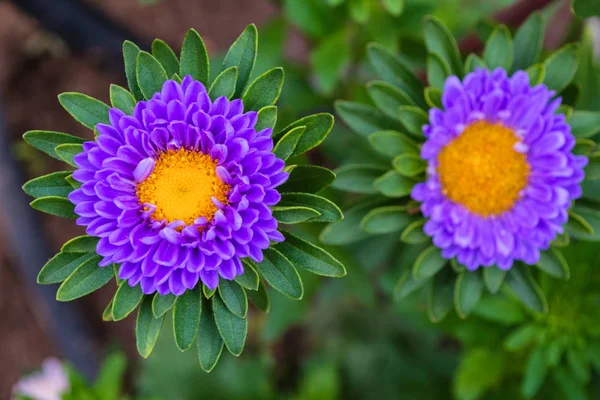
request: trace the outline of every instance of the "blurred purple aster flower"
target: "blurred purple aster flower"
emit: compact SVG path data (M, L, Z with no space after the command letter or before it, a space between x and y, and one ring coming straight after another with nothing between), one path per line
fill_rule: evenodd
M568 220L568 210L573 200L581 196L581 188L587 157L573 155L575 140L564 115L556 112L562 100L543 85L531 86L526 72L518 71L510 79L502 68L491 71L480 69L467 75L462 82L455 75L446 80L442 99L444 110L434 108L429 111L429 124L422 127L426 140L420 154L428 163L428 177L425 183L416 184L412 192L412 199L422 202L421 210L428 219L424 227L425 233L433 238L433 242L447 259L455 258L470 270L495 265L504 270L510 269L516 259L533 265L540 259L540 251L547 249Z
M70 385L67 374L60 361L54 358L48 358L43 362L41 370L24 377L13 387L13 395L25 396L34 400L61 400L66 393L70 390Z
M151 100L138 102L131 117L116 109L109 110L110 125L97 124L97 141L83 143L84 152L74 157L78 168L72 176L83 185L68 196L76 206L77 224L85 226L88 235L100 237L96 252L103 257L101 268L114 263L120 264L118 275L132 286L139 285L145 294L155 293L180 295L202 282L210 289L218 287L219 277L230 280L243 273L242 259L248 257L259 263L263 258L263 252L272 242L284 241L270 207L278 203L281 197L275 188L286 181L288 173L283 171L285 163L273 154L272 128L256 131L257 112L244 112L244 105L240 99L229 101L224 96L212 102L204 85L188 76L180 84L172 80L165 82L160 93L155 94Z

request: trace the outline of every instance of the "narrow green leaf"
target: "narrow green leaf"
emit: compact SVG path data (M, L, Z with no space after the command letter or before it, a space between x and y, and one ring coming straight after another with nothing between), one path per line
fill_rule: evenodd
M520 351L531 345L535 341L538 336L540 332L540 328L532 323L520 327L515 330L508 335L504 341L503 345L506 350L511 351Z
M466 59L465 62L465 73L469 73L474 72L477 68L481 68L486 69L488 68L484 60L483 60L478 56L474 54L469 54Z
M147 52L141 51L138 56L137 65L137 78L140 89L143 94L145 99L150 99L156 93L161 92L163 85L168 79L167 73L159 61Z
M291 233L287 232L285 234L286 240L274 246L279 251L295 266L299 266L317 275L332 277L341 277L346 275L346 270L343 264L336 259L329 253L323 249L310 243Z
M257 111L264 107L274 105L280 96L284 81L284 73L283 68L277 67L266 72L255 79L249 86L242 99L246 111L252 110Z
M83 144L84 139L63 133L51 131L41 131L37 130L35 131L28 131L23 136L24 141L33 147L47 154L56 159L61 160L61 158L56 154L55 149L58 145L71 143L72 144Z
M188 75L207 86L210 74L210 64L207 50L204 42L198 32L191 28L186 34L182 48L181 55L181 63L180 70L182 78Z
M508 284L517 296L526 306L535 311L543 313L546 313L548 309L547 301L543 292L531 274L530 267L524 266L520 267L515 265L508 271L506 280Z
M298 142L306 130L306 126L298 126L287 133L278 141L273 150L273 153L279 158L283 160L287 160L293 154Z
M78 218L74 211L75 206L67 199L62 197L49 196L47 197L41 197L34 200L30 203L31 207L39 211L52 215L59 216L59 217L75 219Z
M152 303L153 301L151 296L145 296L138 311L136 323L136 344L138 352L143 358L147 358L151 353L155 345L164 321L164 315L159 318L155 318L152 311Z
M392 164L396 171L402 175L406 177L414 177L424 172L427 166L426 162L417 154L408 153L406 154L402 154L398 156L393 159Z
M422 126L430 121L429 120L428 115L421 108L413 106L403 106L398 109L398 118L402 123L405 128L407 133L413 137L421 140L424 138L422 130Z
M477 273L473 271L463 271L458 277L455 284L454 299L455 308L460 318L465 319L473 310L479 301L481 297L483 286L483 284Z
M63 161L67 163L72 166L77 167L74 161L74 157L79 153L83 152L83 148L81 144L62 144L55 147L55 151L58 157Z
M173 326L176 345L182 351L186 351L193 343L197 334L201 317L202 309L202 295L200 287L198 286L192 290L186 290L181 296L177 297L174 307L173 318Z
M84 253L95 252L96 248L99 238L95 237L87 236L80 236L69 240L62 246L61 251L67 253Z
M244 273L235 277L235 281L239 284L246 289L254 291L258 290L259 282L259 277L256 271L250 263L242 261L244 269Z
M252 302L252 304L263 312L268 313L270 309L270 300L267 292L263 283L259 281L259 288L255 291L251 291L247 292L248 299Z
M199 362L202 369L206 372L211 372L216 365L222 353L223 346L224 344L214 319L212 308L207 300L203 300L203 314L201 318L197 338L197 347Z
M322 242L331 245L345 245L354 243L369 236L369 234L360 229L360 222L371 209L382 204L381 200L373 201L364 202L344 212L344 219L335 223L329 224L324 228L319 237Z
M277 120L278 110L276 106L269 106L261 108L258 112L257 122L254 129L258 132L265 129L269 128L274 129L276 125Z
M125 114L132 115L134 109L137 102L134 96L127 90L120 86L115 84L110 84L110 99L112 107L117 108L124 112Z
M66 177L72 173L67 171L65 172L56 172L33 179L23 185L23 191L27 194L35 198L48 196L67 197L73 190L72 186L66 181Z
M399 130L403 127L396 121L387 116L374 107L360 103L345 101L335 101L335 108L341 119L349 126L351 130L361 136L366 137L372 133L383 130Z
M443 90L445 82L447 77L451 75L450 68L447 62L443 59L436 53L430 53L427 57L427 78L430 86Z
M247 334L248 322L246 318L241 318L231 313L219 297L215 296L212 301L213 313L217 328L221 337L230 353L237 357L242 353L246 339Z
M264 260L260 263L256 263L256 268L260 274L272 288L292 299L301 299L304 291L301 279L295 268L287 258L276 249L272 248L264 251Z
M140 285L131 287L126 280L120 284L113 300L113 307L112 314L115 321L121 320L127 317L132 312L135 310L142 300L143 295Z
M125 72L130 90L137 100L141 100L144 98L139 86L137 78L137 59L140 52L140 48L136 45L128 40L123 43L123 52L125 68Z
M72 177L72 173L65 178L65 179L71 186L73 189L77 189L81 187L82 185L82 183L76 180Z
M238 67L238 77L234 97L241 97L254 68L256 59L258 42L256 25L252 24L247 27L233 44L228 51L221 67L221 72L233 66Z
M395 131L380 131L369 135L368 139L375 150L391 159L400 154L409 153L419 155L419 148L416 142L415 142L406 135Z
M570 274L569 267L564 257L560 251L552 248L546 251L540 253L540 259L536 265L539 268L543 271L554 277L566 280L570 279Z
M400 240L405 243L410 244L419 244L427 242L430 238L423 231L423 227L426 221L422 219L412 223L401 233Z
M530 399L534 397L540 389L548 371L548 369L544 359L544 355L541 347L537 347L529 356L526 364L522 387L521 388L521 393L525 399Z
M380 110L389 117L396 119L397 117L397 111L400 106L416 105L414 101L404 92L392 84L382 81L375 81L367 84L367 88L370 96L377 107Z
M557 366L553 371L553 377L558 386L561 390L563 398L571 400L588 400L589 396L587 395L585 387L563 366Z
M335 173L324 167L305 165L303 166L298 166L292 170L287 181L282 185L278 187L278 191L282 192L290 192L317 193L329 186L335 181L336 177Z
M151 48L152 54L157 61L161 64L169 77L180 72L179 60L178 60L177 56L167 43L159 39L155 39L152 44Z
M60 252L48 261L41 269L37 277L37 282L41 284L46 284L61 283L66 279L81 265L93 257L93 254L71 253Z
M415 280L412 273L410 269L406 269L402 274L395 286L393 292L394 301L398 302L422 287L429 280Z
M454 272L450 271L451 272L436 274L432 280L430 292L428 298L428 317L434 324L442 321L453 307L455 276Z
M178 75L180 74L173 74L171 78L171 79L180 84L182 83L182 78Z
M84 296L102 287L112 279L114 275L111 267L99 267L98 264L103 258L99 256L94 256L82 264L62 283L57 292L57 301L70 301Z
M572 348L567 349L566 354L567 364L571 372L575 377L578 381L585 385L585 384L589 383L591 373L589 363L586 357L587 350L582 350L576 349Z
M102 365L94 384L94 390L99 396L99 400L116 400L120 396L127 363L127 357L122 353L116 352L107 356Z
M204 296L207 299L209 299L216 293L217 289L218 288L210 289L204 285L203 285L202 289Z
M439 249L434 246L430 246L421 253L416 260L413 266L412 272L413 274L413 279L420 280L426 279L434 275L442 269L449 261L443 258Z
M376 189L385 196L395 198L407 196L411 193L413 187L417 182L407 177L401 175L395 171L389 171L375 180L373 184Z
M103 312L102 316L102 320L105 322L110 322L114 321L113 318L112 313L113 299L111 299L109 303Z
M321 213L311 208L300 206L276 206L272 207L273 215L280 223L287 224L296 224L304 222L320 217Z
M327 113L319 113L302 118L294 122L273 136L275 140L285 135L286 133L299 126L305 126L306 130L300 139L292 155L293 156L300 155L317 146L327 137L333 127L334 119L332 115Z
M463 71L463 67L461 58L456 41L451 33L445 25L440 20L435 17L430 16L425 18L424 31L424 36L427 49L429 53L437 54L442 60L446 61L450 68L451 72L461 78Z
M545 60L544 64L546 68L546 74L543 82L549 89L554 90L559 94L573 79L577 70L579 61L579 44L573 43L563 47L551 55Z
M383 234L402 231L411 223L415 220L415 217L408 214L405 206L383 206L371 210L360 222L361 229L370 234Z
M600 112L594 111L585 111L575 110L572 115L569 124L572 129L572 134L577 138L590 138L600 133Z
M430 107L435 108L443 109L442 98L443 95L442 90L435 88L429 87L425 89L425 98L427 103Z
M544 18L541 13L536 12L530 15L528 19L523 23L517 31L514 38L514 61L512 67L512 71L523 70L537 63L542 50L545 28Z
M499 268L494 266L483 269L483 279L486 286L488 290L491 294L496 294L499 290L503 282L507 272Z
M153 298L152 303L152 311L155 318L159 318L164 316L168 311L172 309L175 304L177 297L172 294L168 294L163 296L158 293L156 293Z
M344 191L349 192L367 194L374 194L379 192L374 185L375 180L380 177L385 168L376 165L358 164L349 164L339 168L335 171L337 178L332 185L333 188Z
M61 105L72 117L83 125L90 129L94 129L97 123L101 123L110 124L108 114L110 107L104 103L98 100L84 94L73 92L59 94L58 99Z
M230 100L234 95L236 84L238 77L238 71L237 67L232 67L225 70L218 75L209 90L209 96L213 101L223 96Z
M487 41L485 47L483 54L483 58L486 64L491 70L499 67L508 70L512 64L513 58L513 44L509 30L503 25L499 25L494 30Z
M281 201L278 204L278 206L298 206L311 208L319 212L322 215L310 221L315 222L335 222L341 220L343 216L342 212L337 205L325 198L317 195L305 193L282 193Z
M527 69L526 71L529 77L529 84L533 86L543 83L546 75L546 66L543 64L535 64Z
M246 292L244 290L240 285L234 282L223 279L219 284L218 291L221 299L230 311L235 315L241 318L245 318L247 313L248 307Z

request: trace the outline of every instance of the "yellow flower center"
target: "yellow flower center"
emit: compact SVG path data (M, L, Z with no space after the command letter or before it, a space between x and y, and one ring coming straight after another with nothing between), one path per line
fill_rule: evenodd
M461 135L448 144L440 153L438 157L438 169L444 193L448 198L455 202L463 205L472 212L484 216L497 215L511 209L519 197L519 193L523 190L527 183L530 171L525 155L515 150L515 145L519 140L514 131L502 125L479 121L468 126Z
M197 217L204 217L210 221L218 209L211 200L213 196L222 203L226 204L230 186L224 183L216 174L217 163L208 155L183 149L176 150L169 150L158 157L152 173L142 182L137 186L137 195L140 202L157 206L151 217L155 220L166 220L170 222L180 220L190 226Z

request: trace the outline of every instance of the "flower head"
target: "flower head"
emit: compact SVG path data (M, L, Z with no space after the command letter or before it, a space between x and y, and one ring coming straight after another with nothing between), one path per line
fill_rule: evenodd
M67 374L60 361L53 358L48 358L43 362L41 370L24 377L13 387L13 395L18 395L25 396L34 400L59 400L63 398L63 394L67 393L70 389L70 385Z
M244 272L242 258L248 257L259 263L263 258L262 252L272 242L284 241L270 207L278 203L281 197L275 188L286 181L288 173L283 171L285 163L273 154L272 128L256 131L257 113L244 111L242 100L229 101L224 96L212 101L203 84L187 76L180 84L172 80L165 81L161 93L156 93L150 100L138 102L131 117L116 108L109 111L110 124L98 124L96 141L83 143L84 151L73 158L78 167L72 176L83 185L69 195L79 216L77 223L84 226L89 235L99 237L97 253L103 257L101 268L114 263L120 264L119 277L128 281L130 286L141 285L143 293L180 294L201 282L212 289L218 285L219 277L230 280Z
M509 78L505 70L499 68L493 71L479 69L467 75L462 82L454 75L446 80L442 99L444 110L433 108L429 111L429 123L422 128L426 139L421 150L421 157L427 161L427 180L414 186L412 198L422 203L421 210L428 219L424 227L425 232L442 251L444 258L454 258L471 270L484 266L496 265L502 269L509 269L516 259L533 265L540 259L540 251L548 249L552 241L563 231L572 201L581 196L581 188L587 157L573 155L575 140L564 115L556 112L562 101L543 85L531 86L526 72L519 71Z

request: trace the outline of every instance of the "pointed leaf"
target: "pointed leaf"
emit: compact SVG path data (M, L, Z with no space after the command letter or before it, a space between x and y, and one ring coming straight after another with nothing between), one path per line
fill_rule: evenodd
M72 186L66 181L66 177L72 173L67 171L65 172L56 172L33 179L23 185L23 191L27 194L35 198L48 196L67 197L73 190Z
M437 323L443 320L453 306L455 277L455 273L451 272L441 273L435 275L432 281L430 293L428 297L428 314L429 318L433 323Z
M219 285L218 290L221 299L230 311L235 315L241 318L245 318L248 310L247 296L243 288L235 282L226 280L222 280Z
M398 118L402 123L405 128L406 132L414 138L422 140L424 138L422 130L422 126L430 121L429 120L428 115L421 108L413 106L403 106L398 109Z
M483 285L478 275L475 271L463 271L458 277L455 284L454 299L455 308L460 318L464 319L471 313L479 301L482 293Z
M258 290L259 282L259 277L256 271L250 263L242 261L243 262L244 272L242 275L237 275L234 280L243 287L249 290L253 290L254 291Z
M406 269L402 274L395 286L393 292L394 301L398 302L422 287L429 280L415 280L412 273L410 269Z
M151 99L154 94L161 92L163 85L168 79L167 73L159 61L147 52L141 51L138 56L137 67L137 78L140 89L143 94L145 99Z
M237 357L242 353L246 339L248 323L247 319L238 317L229 311L229 310L218 296L215 296L212 301L214 319L220 335L230 353Z
M499 290L503 282L506 275L506 271L496 267L492 266L493 267L485 268L483 270L483 279L486 286L488 290L491 294L496 294Z
M311 208L300 206L276 206L272 207L273 215L280 223L285 224L296 224L304 222L320 217L321 213Z
M103 258L99 256L94 256L82 264L62 283L57 292L57 301L70 301L84 296L102 287L112 279L114 275L111 267L99 267L98 264Z
M521 267L515 265L508 271L506 280L508 284L517 296L526 306L535 311L543 313L546 313L548 309L547 301L543 292L532 276L530 271L530 267L525 266Z
M366 232L372 234L382 234L402 231L404 229L415 220L415 217L408 214L405 206L383 206L372 210L363 218L360 224L361 228Z
M336 170L337 179L333 182L332 187L336 189L348 192L367 194L374 194L379 192L375 187L374 183L386 169L376 165L358 164L348 164Z
M417 154L408 153L397 156L393 159L392 164L396 171L402 175L406 177L414 177L420 174L424 173L427 166L426 162Z
M207 49L200 35L193 28L186 34L182 48L181 55L181 63L180 70L182 78L188 75L207 86L210 74L210 64Z
M196 337L201 317L202 309L202 295L200 287L198 286L192 290L186 290L181 296L177 297L174 308L173 317L173 325L176 345L182 351L189 349Z
M72 239L68 241L62 246L61 251L67 253L84 253L95 252L96 248L99 238L95 237L87 236L80 236Z
M263 251L264 259L261 263L256 263L256 268L260 274L267 282L273 288L291 299L301 299L304 291L301 279L298 273L290 261L276 249L272 248Z
M333 127L334 119L332 115L327 113L321 113L308 116L296 121L274 135L274 139L278 139L293 129L299 126L305 126L306 130L300 139L292 155L293 156L300 155L317 146L325 139Z
M463 68L462 62L456 41L448 29L439 19L430 16L425 18L424 33L424 37L428 52L431 53L436 54L449 65L451 73L460 77L462 76Z
M323 197L317 195L305 193L282 193L281 201L278 204L278 206L298 206L312 208L321 214L320 216L310 221L315 222L335 222L342 219L343 215L339 207L329 200Z
M409 153L419 155L419 148L416 142L415 142L406 135L395 131L380 131L369 135L368 139L371 144L377 151L391 159L401 154Z
M142 300L143 295L140 285L132 287L125 281L120 284L113 300L113 308L112 312L113 318L116 321L122 320L135 310Z
M153 301L151 296L145 296L138 311L136 322L136 344L138 352L143 358L147 358L151 353L155 345L164 321L164 315L159 318L155 318L152 311L152 303Z
M37 210L48 214L57 216L65 218L70 218L74 219L78 218L74 211L75 206L66 198L53 196L46 197L41 197L36 199L30 203L31 207Z
M273 153L279 158L283 160L287 160L293 154L298 142L306 130L306 126L298 126L287 133L278 141L273 150Z
M123 52L125 67L125 71L129 87L132 93L138 101L144 98L139 86L137 78L137 59L140 52L140 48L136 45L128 40L123 43Z
M134 109L137 102L134 96L128 91L120 86L115 84L110 84L110 100L113 108L117 108L124 112L125 114L132 115Z
M79 153L83 152L83 148L81 144L62 144L55 147L55 151L58 157L63 161L74 167L78 167L74 161L74 157Z
M277 121L278 110L276 106L269 106L261 108L258 112L257 121L255 127L255 131L259 132L264 129L269 128L274 129Z
M594 111L585 111L575 110L572 115L569 124L572 129L572 134L577 138L590 138L600 133L600 112Z
M223 96L230 100L234 94L237 80L238 78L238 71L237 67L231 67L221 72L216 78L209 90L209 96L213 101Z
M535 85L540 84L544 81L546 74L546 68L544 64L535 64L527 69L526 71L529 77L529 79L530 85L534 86Z
M506 70L509 69L512 64L513 58L513 44L509 30L503 25L499 25L493 31L486 43L483 55L483 59L490 70L500 67Z
M279 192L294 192L311 193L316 194L330 185L335 181L336 177L335 173L324 167L304 165L305 166L298 166L292 170L287 181L277 188Z
M410 224L402 233L400 237L401 241L408 244L419 244L424 243L430 240L429 236L426 235L423 231L423 227L426 221L427 220L421 219Z
M267 292L264 283L259 282L259 288L255 291L251 291L247 292L247 296L254 306L266 313L268 313L270 309L270 300Z
M332 277L341 277L346 275L346 271L344 265L336 259L329 253L323 249L310 243L291 233L287 232L285 234L286 240L274 246L279 251L295 266L299 266L317 275Z
M374 81L366 85L370 96L377 107L380 110L390 118L397 119L397 111L400 106L414 106L415 102L405 93L392 84L382 81Z
M545 26L544 19L541 13L532 13L529 17L521 26L517 31L514 38L514 60L511 71L524 70L532 65L536 64L541 54L545 30Z
M51 131L28 131L23 136L24 141L33 147L47 154L56 159L61 160L61 158L56 154L55 149L58 145L71 143L72 144L83 144L84 139L63 133Z
M382 113L377 109L371 106L359 103L346 101L336 101L335 108L340 117L350 128L353 131L359 135L365 137L376 131L385 130L398 130L402 128L400 124Z
M165 70L168 76L172 76L180 72L179 60L174 52L167 43L159 39L155 39L152 44L151 48L153 56L158 60Z
M425 95L426 101L429 106L433 108L436 108L443 109L442 98L442 91L439 89L428 87L425 91Z
M539 262L535 265L543 271L554 277L566 280L570 279L570 274L569 267L564 257L561 252L555 249L550 249L547 251L541 252Z
M544 84L550 89L560 93L573 79L577 70L579 61L579 44L573 43L563 47L548 57L544 63L546 70L544 81Z
M155 318L159 318L164 316L168 311L172 309L175 304L177 297L170 293L166 295L161 295L158 293L156 293L153 298L152 303L152 311Z
M366 238L370 235L359 228L360 222L371 209L382 204L381 200L373 201L364 202L346 211L343 220L338 222L327 225L320 234L319 239L324 243L331 245L345 245L357 242L358 241Z
M59 94L58 98L61 105L72 117L83 125L90 129L94 129L97 123L102 123L109 124L110 122L108 116L109 106L98 100L84 94L72 92Z
M486 65L484 60L481 59L481 58L474 54L469 54L465 61L465 73L469 73L473 72L478 68L480 68L487 69L487 65Z
M226 55L220 70L223 71L230 67L234 66L238 67L238 78L234 97L239 98L243 92L251 75L255 65L257 50L257 40L258 33L255 25L252 24L247 27L233 44Z
M537 347L529 356L528 358L522 385L521 392L525 399L530 399L534 397L540 389L548 371L548 369L544 359L543 351L541 347Z
M421 253L416 260L412 270L414 279L419 280L426 279L434 275L444 267L449 261L443 258L439 249L434 246L430 246Z
M437 88L443 90L445 82L447 77L451 75L450 70L449 64L436 53L430 53L427 57L427 78L429 83L432 87Z
M245 110L250 111L252 110L257 111L264 107L274 105L280 96L284 81L284 73L283 68L277 67L266 72L255 79L248 88L242 99Z
M37 283L44 284L61 283L66 279L80 266L94 256L93 254L71 253L60 252L52 258L43 266L38 275L37 279Z
M401 175L395 171L389 171L377 179L373 184L376 189L385 196L395 198L407 196L411 193L413 187L417 182L410 178Z
M199 362L202 369L206 372L211 372L216 365L222 353L223 346L224 344L214 319L212 308L207 300L204 300L203 310L203 314L201 318L197 338L197 347Z

